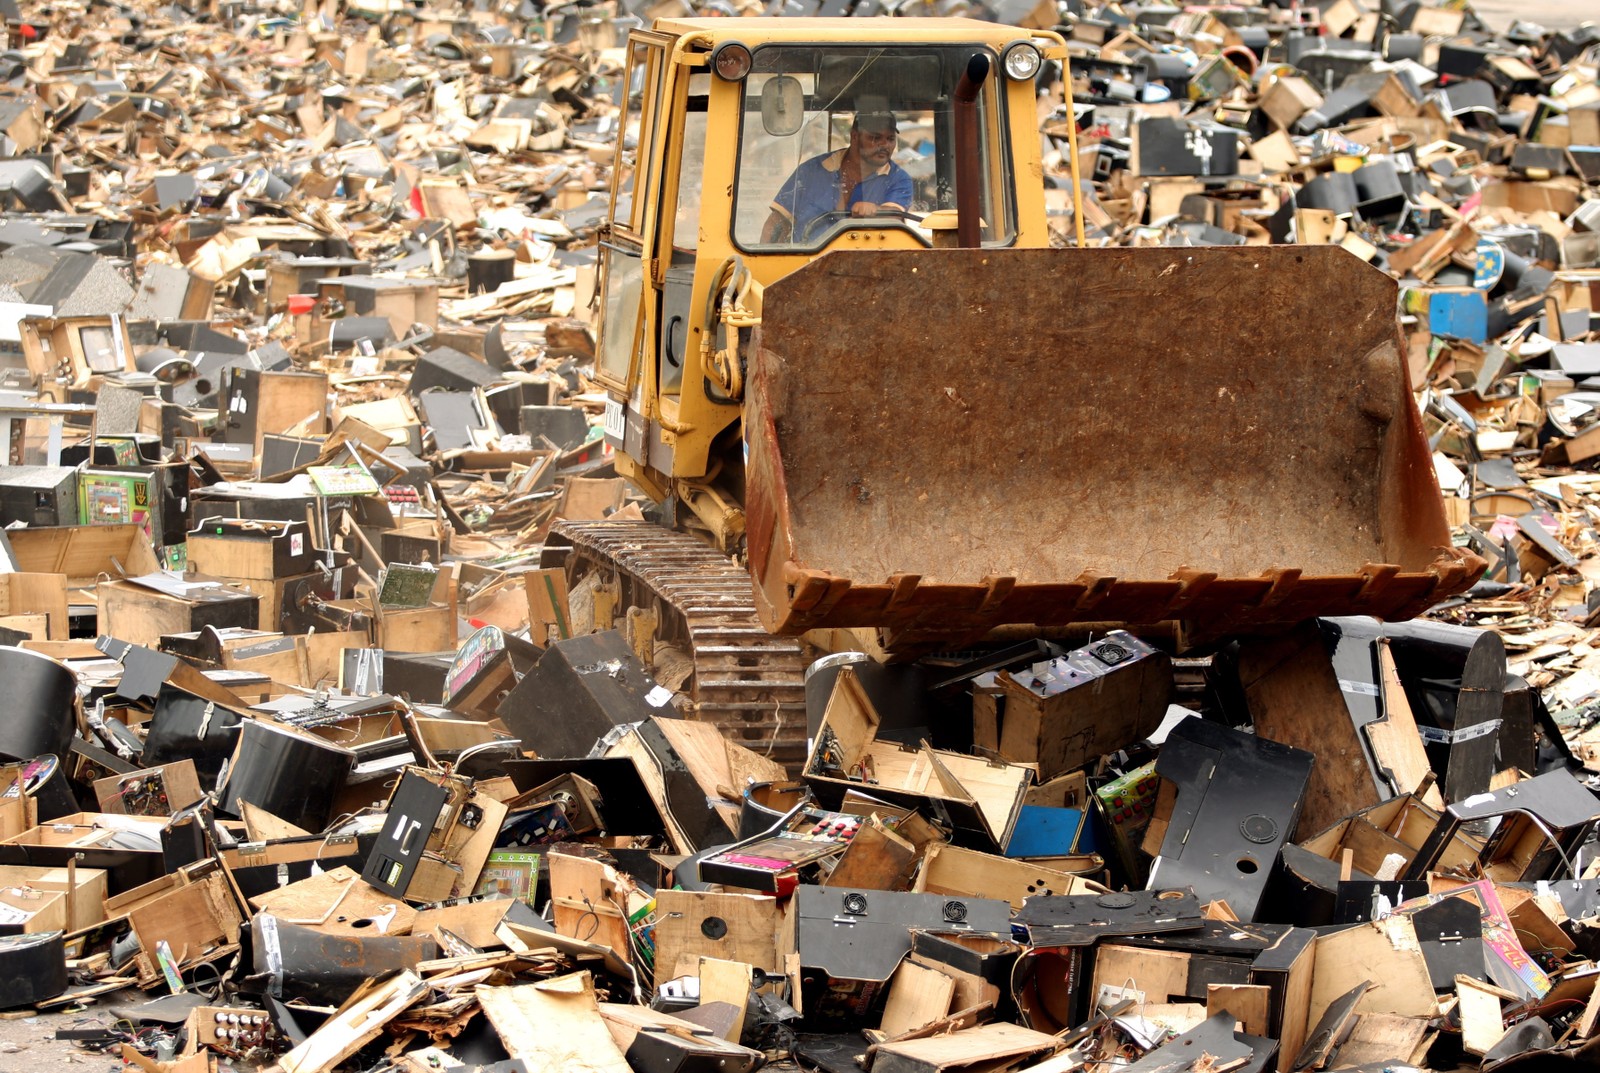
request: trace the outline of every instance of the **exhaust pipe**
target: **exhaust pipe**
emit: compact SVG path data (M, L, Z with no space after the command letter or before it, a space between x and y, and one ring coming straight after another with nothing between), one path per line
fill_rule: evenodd
M970 58L954 93L954 110L956 171L957 246L975 249L981 245L981 223L979 133L976 101L991 68L988 56L979 52Z

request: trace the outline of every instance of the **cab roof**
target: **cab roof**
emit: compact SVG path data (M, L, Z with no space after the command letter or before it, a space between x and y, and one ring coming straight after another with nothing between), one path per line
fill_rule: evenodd
M915 17L896 18L886 17L859 18L738 17L734 18L658 19L652 29L672 36L702 35L711 49L727 41L737 41L751 47L772 43L881 44L886 46L978 44L999 47L1015 41L1034 39L1033 31L969 18Z

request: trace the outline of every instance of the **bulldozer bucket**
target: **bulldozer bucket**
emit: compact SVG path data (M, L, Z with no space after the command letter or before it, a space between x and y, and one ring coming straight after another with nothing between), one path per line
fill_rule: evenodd
M1369 614L1388 620L1407 618L1470 586L1483 561L1452 546L1429 452L1407 381L1396 317L1397 283L1338 247L1199 248L856 251L831 253L767 287L747 395L747 538L759 612L770 632L789 635L820 627L883 627L889 647L969 640L999 626L1182 622L1192 637L1256 631L1321 615Z

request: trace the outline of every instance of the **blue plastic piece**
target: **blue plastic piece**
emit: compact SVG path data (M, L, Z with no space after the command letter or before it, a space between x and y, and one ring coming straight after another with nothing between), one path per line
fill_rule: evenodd
M1005 850L1005 857L1012 858L1050 857L1098 852L1092 824L1086 822L1084 810L1041 806L1023 805Z
M1479 343L1486 342L1488 329L1487 305L1484 293L1480 291L1466 292L1436 292L1430 296L1428 317L1430 330L1433 335Z

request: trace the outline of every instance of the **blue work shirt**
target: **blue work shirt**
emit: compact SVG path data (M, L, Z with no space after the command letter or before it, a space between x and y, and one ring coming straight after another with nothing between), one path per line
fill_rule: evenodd
M772 208L792 222L794 240L803 242L807 237L806 230L815 220L829 212L839 211L840 171L847 149L841 149L832 153L821 154L804 162L786 179L773 200ZM905 170L891 161L883 169L862 179L850 193L843 211L860 202L872 203L904 211L910 204L913 193L912 179Z

